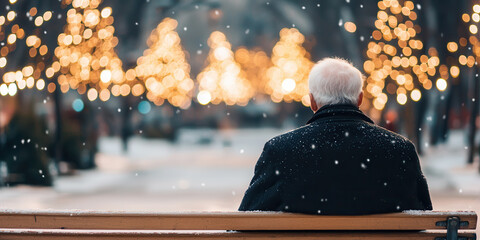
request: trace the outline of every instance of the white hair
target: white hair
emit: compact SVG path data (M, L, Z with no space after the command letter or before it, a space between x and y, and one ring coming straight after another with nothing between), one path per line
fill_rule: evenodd
M343 59L337 58L324 58L316 63L309 74L309 90L317 104L320 106L330 104L356 104L359 96L362 90L363 82L363 74L349 62Z

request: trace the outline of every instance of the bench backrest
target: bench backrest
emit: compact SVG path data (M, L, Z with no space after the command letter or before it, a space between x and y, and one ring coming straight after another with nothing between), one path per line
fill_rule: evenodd
M476 229L477 217L476 212L440 212L434 211L428 212L416 211L397 213L351 216L335 216L269 212L210 212L188 213L144 213L122 212L74 211L14 211L2 210L0 214L0 228L56 229L100 229L105 230L112 229L133 230L421 230L446 229L446 218L454 216L460 218L460 229Z
M0 210L0 239L35 239L39 240L66 239L179 239L326 239L344 240L351 239L383 239L474 240L476 236L472 230L476 228L477 222L477 215L473 212L431 212L415 211L399 213L352 216L337 216L315 215L271 212L214 212L180 213L143 213L121 212L73 211L16 211Z

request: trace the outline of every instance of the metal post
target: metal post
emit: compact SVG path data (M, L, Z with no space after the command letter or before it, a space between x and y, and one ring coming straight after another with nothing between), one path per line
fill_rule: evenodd
M447 236L446 240L457 240L458 238L458 231L460 223L460 221L458 217L449 217L447 220Z

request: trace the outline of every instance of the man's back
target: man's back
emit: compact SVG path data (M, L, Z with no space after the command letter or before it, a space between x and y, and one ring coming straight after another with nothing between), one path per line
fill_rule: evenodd
M428 210L432 208L427 185L420 168L414 145L406 138L377 126L356 107L352 105L328 105L316 112L308 125L276 137L267 142L255 169L255 175L246 193L239 210L261 210L332 214L364 214L401 211L407 209Z

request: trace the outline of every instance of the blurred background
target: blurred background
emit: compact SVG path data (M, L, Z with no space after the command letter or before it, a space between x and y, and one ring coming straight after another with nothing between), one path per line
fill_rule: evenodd
M477 62L480 56L479 27L480 1L434 0L403 1L331 0L256 0L150 0L132 1L110 0L4 0L0 10L0 207L15 209L75 209L173 211L196 210L236 210L253 174L254 166L266 141L272 137L303 125L312 115L309 105L307 77L313 64L324 57L338 56L349 60L365 74L365 98L361 109L379 125L410 138L415 144L430 187L435 210L480 210L480 183L478 117L480 88Z

